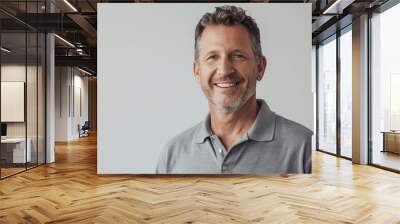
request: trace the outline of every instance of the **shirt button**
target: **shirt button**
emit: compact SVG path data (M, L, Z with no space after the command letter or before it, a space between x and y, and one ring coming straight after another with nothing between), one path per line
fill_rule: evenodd
M222 149L219 149L219 153L222 153Z

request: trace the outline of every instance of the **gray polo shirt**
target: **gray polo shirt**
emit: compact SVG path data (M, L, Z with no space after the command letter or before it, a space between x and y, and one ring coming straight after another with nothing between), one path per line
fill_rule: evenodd
M230 173L253 174L290 173L311 173L311 143L312 131L305 127L297 123L287 119L272 112L264 100L257 99L257 103L261 105L255 121L246 133L240 138L227 151L218 136L211 134L209 114L203 122L183 132L172 139L167 143L160 156L156 171L159 174L221 174Z

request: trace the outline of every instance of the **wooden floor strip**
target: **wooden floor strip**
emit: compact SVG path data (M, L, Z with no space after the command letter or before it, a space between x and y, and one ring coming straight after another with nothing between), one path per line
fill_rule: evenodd
M318 152L313 152L313 175L292 175L286 176L276 175L264 176L242 175L224 176L200 175L168 176L132 175L116 175L100 176L96 174L96 135L76 141L56 144L56 163L42 166L0 181L0 223L400 223L400 175L373 167L353 164L349 161Z

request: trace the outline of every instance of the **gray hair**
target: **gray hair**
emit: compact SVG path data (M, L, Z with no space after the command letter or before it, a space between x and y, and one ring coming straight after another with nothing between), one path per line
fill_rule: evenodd
M243 9L235 6L225 5L226 6L216 7L214 13L205 13L200 20L197 25L195 31L195 46L194 44L195 51L194 60L198 61L199 54L198 43L201 37L201 35L207 25L218 25L222 24L226 26L241 25L246 28L250 35L252 44L252 49L256 59L262 58L262 51L260 41L260 32L258 27L253 18L247 15Z

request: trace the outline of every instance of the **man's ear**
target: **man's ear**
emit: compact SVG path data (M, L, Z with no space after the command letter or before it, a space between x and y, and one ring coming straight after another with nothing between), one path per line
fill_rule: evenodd
M258 81L262 80L262 79L264 75L265 69L266 71L267 62L266 58L263 56L259 59L257 67L258 71L257 78Z
M200 83L200 69L198 63L194 62L193 65L193 73L197 82Z

